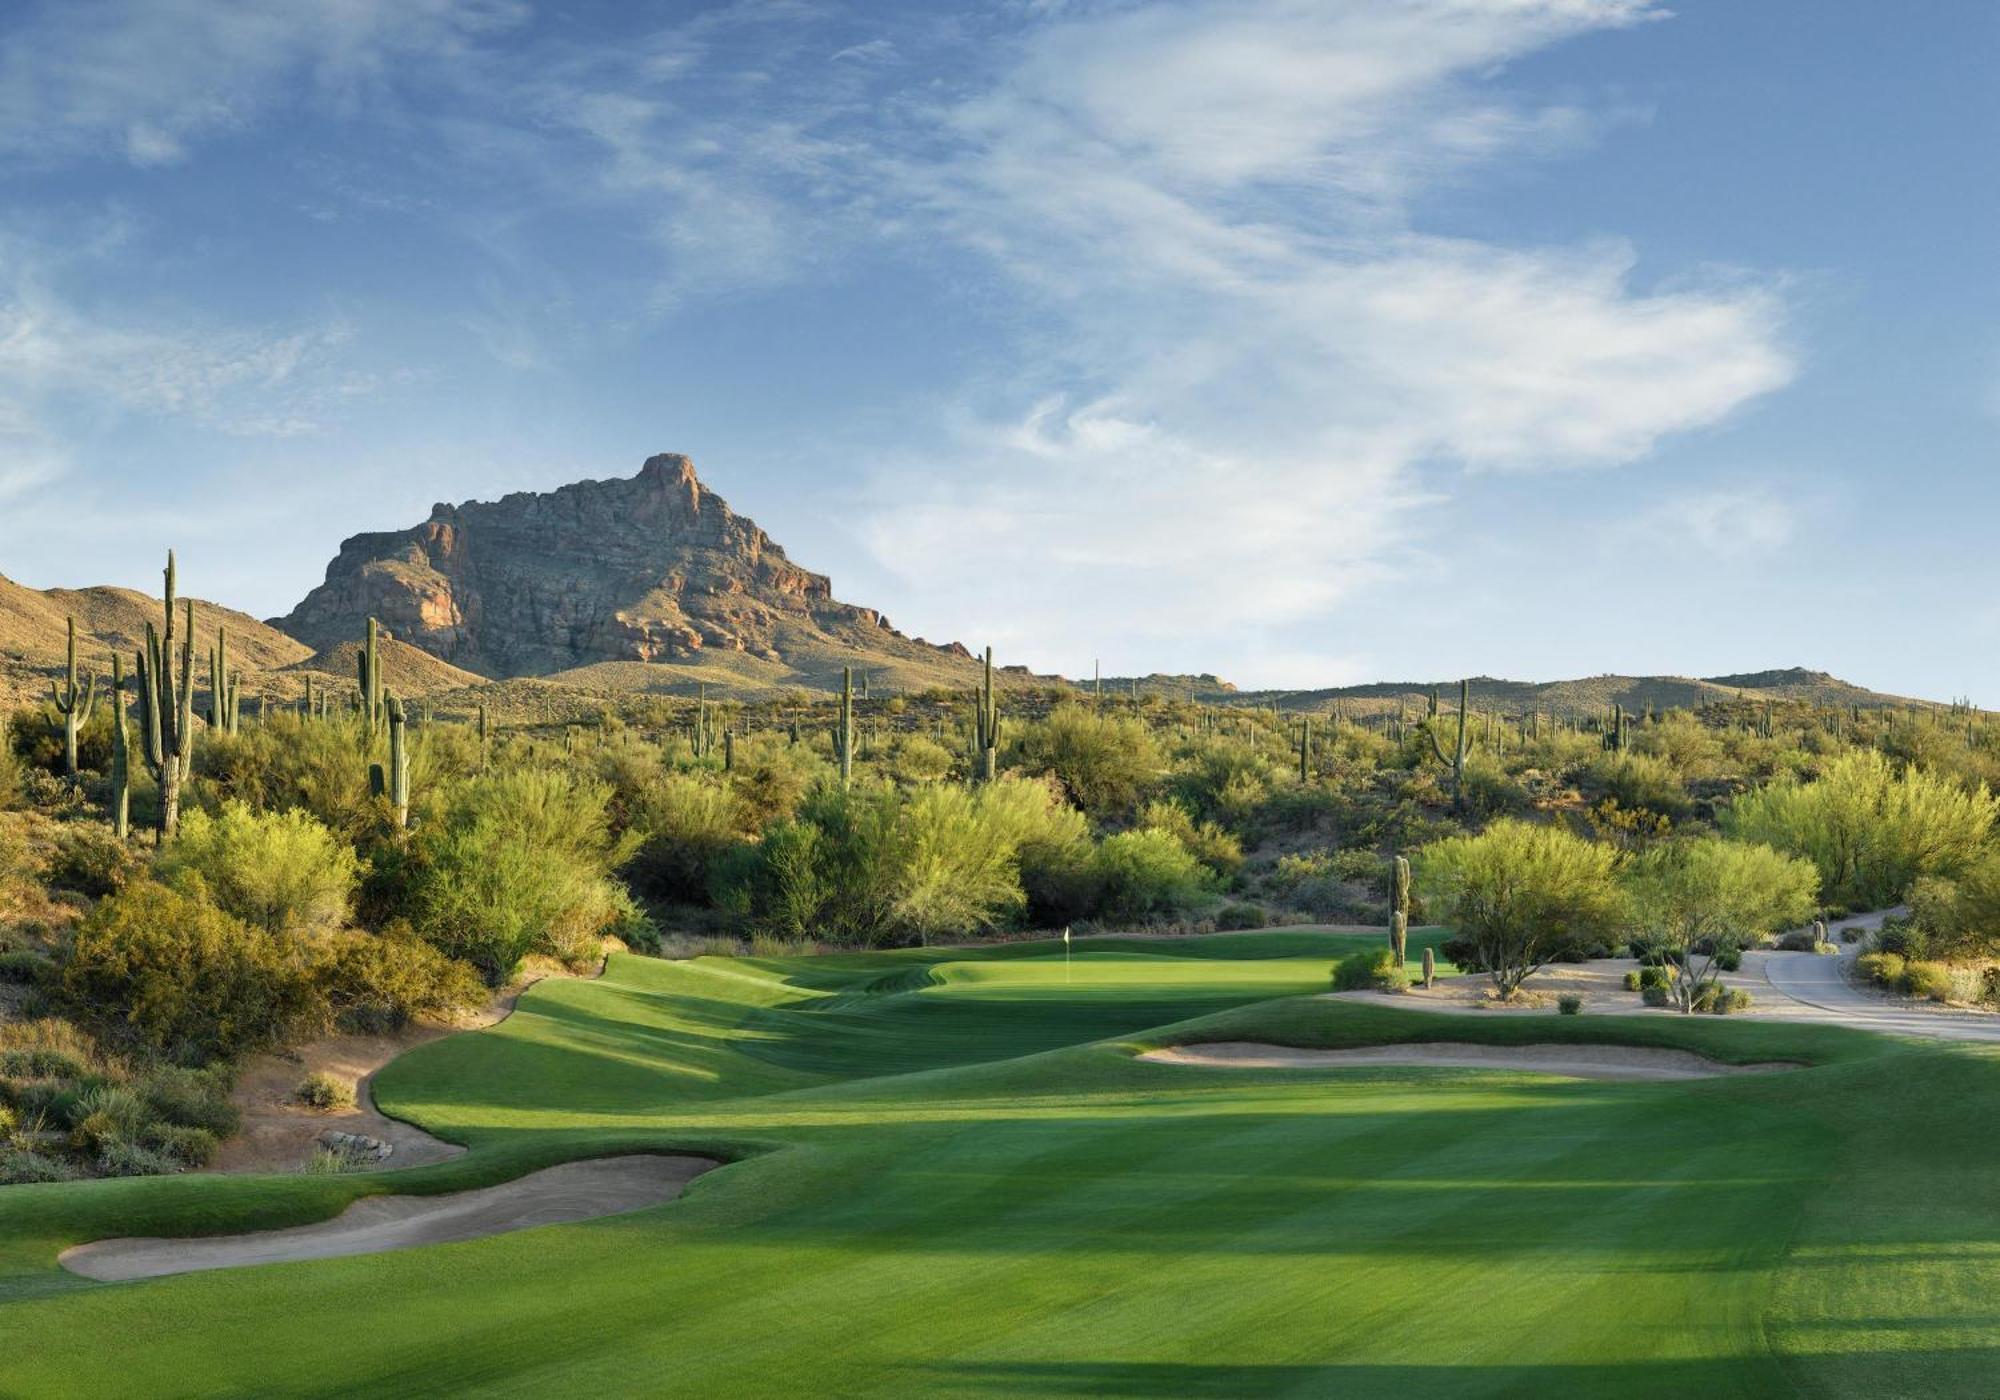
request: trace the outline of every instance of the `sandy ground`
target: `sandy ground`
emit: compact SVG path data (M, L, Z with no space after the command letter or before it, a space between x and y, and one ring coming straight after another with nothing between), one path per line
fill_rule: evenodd
M1895 910L1855 916L1829 926L1840 955L1758 950L1745 953L1740 972L1722 974L1719 981L1751 993L1752 1006L1734 1014L1756 1018L1845 1025L1892 1034L1975 1041L2000 1041L2000 1013L1944 1006L1898 996L1858 983L1852 968L1866 941L1842 942L1841 935L1850 929L1866 934ZM1624 990L1623 978L1638 965L1629 959L1609 959L1580 964L1553 964L1529 978L1514 1002L1495 1001L1489 978L1482 973L1439 979L1431 989L1416 987L1404 993L1360 992L1329 993L1333 997L1413 1010L1460 1012L1471 1010L1507 1015L1554 1014L1561 994L1580 995L1585 1014L1680 1015L1674 1008L1646 1008L1637 992Z
M382 1252L472 1239L552 1224L586 1220L659 1205L678 1197L691 1179L721 1164L705 1157L647 1154L564 1163L496 1186L437 1196L375 1196L356 1201L334 1220L281 1230L191 1239L134 1238L105 1240L73 1247L58 1256L62 1267L97 1281L122 1281L204 1270Z
M1565 1044L1505 1046L1450 1042L1417 1043L1342 1049L1309 1049L1248 1042L1217 1042L1158 1049L1138 1057L1153 1062L1206 1067L1276 1068L1335 1068L1377 1065L1424 1066L1522 1070L1571 1078L1613 1080L1682 1080L1798 1068L1787 1062L1728 1065L1685 1051L1648 1047Z
M380 1170L426 1165L461 1155L465 1149L377 1111L370 1090L375 1073L394 1058L417 1045L462 1031L487 1027L505 1019L526 989L544 977L577 975L558 969L539 969L519 983L502 991L484 1008L450 1023L421 1023L387 1035L334 1035L279 1054L253 1056L244 1064L230 1097L242 1115L242 1131L222 1144L212 1171L241 1174L294 1171L305 1167L314 1157L320 1134L330 1131L360 1135L389 1143L394 1150ZM294 1101L299 1084L313 1073L324 1073L354 1089L355 1107L338 1111L313 1110ZM589 976L602 975L602 965Z

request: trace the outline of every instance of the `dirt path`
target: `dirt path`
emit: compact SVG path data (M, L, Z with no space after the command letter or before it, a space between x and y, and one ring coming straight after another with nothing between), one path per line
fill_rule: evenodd
M706 1157L647 1154L564 1163L496 1186L437 1196L375 1196L356 1201L334 1220L293 1228L238 1235L183 1239L135 1238L98 1241L64 1251L58 1262L71 1272L97 1280L119 1281L222 1268L383 1252L485 1237L544 1225L586 1220L655 1206L677 1198L693 1178L721 1164Z
M1787 953L1766 955L1761 968L1771 995L1801 1009L1801 1019L1814 1019L1897 1035L2000 1043L2000 1014L1893 997L1861 985L1855 979L1854 964L1863 943L1840 943L1840 956ZM1887 915L1876 912L1830 926L1833 934L1849 928L1873 931Z
M1648 1047L1578 1044L1504 1046L1453 1042L1414 1043L1342 1049L1307 1049L1249 1042L1216 1042L1158 1049L1141 1054L1141 1060L1189 1066L1249 1068L1339 1068L1384 1065L1522 1070L1570 1078L1630 1081L1683 1080L1798 1068L1790 1063L1728 1065L1685 1051Z
M420 1023L390 1034L329 1036L282 1054L258 1055L245 1062L230 1097L243 1117L241 1131L221 1145L212 1171L235 1174L297 1171L311 1162L325 1133L347 1134L388 1144L389 1156L369 1165L389 1169L426 1165L462 1155L465 1149L379 1112L371 1099L374 1075L393 1059L416 1046L456 1033L493 1026L509 1016L527 989L546 977L578 975L554 969L538 969L533 975L495 995L485 1008L450 1023ZM294 1097L302 1080L320 1072L354 1089L354 1107L336 1111L313 1110L298 1103ZM589 977L601 976L603 963Z

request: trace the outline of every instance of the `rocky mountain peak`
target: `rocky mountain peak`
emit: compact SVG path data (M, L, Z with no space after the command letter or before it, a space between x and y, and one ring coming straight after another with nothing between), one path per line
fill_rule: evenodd
M424 523L404 530L356 535L343 543L323 582L276 626L319 648L356 636L372 614L395 636L457 665L490 676L545 674L602 661L687 661L717 650L738 651L781 662L785 638L805 631L856 645L890 630L878 613L834 601L828 578L791 563L780 546L701 482L690 459L678 453L651 456L633 478L579 481L548 492L516 492L493 502L439 503Z

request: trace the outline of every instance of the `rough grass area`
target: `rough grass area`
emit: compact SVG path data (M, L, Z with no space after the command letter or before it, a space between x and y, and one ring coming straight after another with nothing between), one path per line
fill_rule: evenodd
M473 1149L452 1164L386 1175L109 1181L0 1189L0 1393L34 1395L249 1393L276 1395L590 1394L1031 1396L1928 1395L1989 1393L2000 1346L1999 1058L1986 1051L1910 1045L1836 1028L1650 1018L1441 1016L1321 999L1331 961L1367 940L1297 932L1082 944L1066 967L1059 945L671 963L617 956L602 981L541 983L501 1026L420 1047L378 1076L381 1106ZM325 1218L362 1193L458 1190L568 1158L652 1147L730 1159L663 1209L406 1253L95 1286L55 1268L59 1248L98 1236L236 1231ZM1135 1048L1221 1038L1336 1046L1407 1040L1607 1042L1685 1048L1726 1061L1795 1060L1811 1067L1780 1075L1636 1085L1460 1069L1210 1070L1136 1062Z

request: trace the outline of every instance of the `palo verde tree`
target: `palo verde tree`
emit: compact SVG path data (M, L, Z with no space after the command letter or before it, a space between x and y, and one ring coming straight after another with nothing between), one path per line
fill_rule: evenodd
M1760 844L1706 838L1661 844L1637 859L1630 871L1634 924L1679 966L1681 975L1670 984L1670 996L1683 1013L1706 1005L1728 950L1753 946L1766 935L1803 924L1815 912L1819 875L1811 863Z
M1478 835L1452 838L1419 851L1415 874L1428 911L1470 943L1479 964L1490 973L1498 996L1511 999L1522 983L1561 950L1576 943L1611 939L1621 924L1624 902L1616 871L1617 853L1608 847L1580 838L1564 827L1535 825L1515 819L1502 819Z

